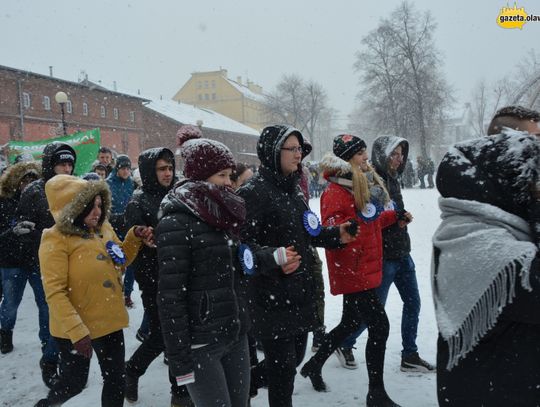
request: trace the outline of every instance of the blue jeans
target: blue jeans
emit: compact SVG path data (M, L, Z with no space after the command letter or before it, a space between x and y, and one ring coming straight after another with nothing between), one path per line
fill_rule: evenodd
M402 354L404 356L418 351L416 343L417 331L421 304L415 270L415 265L410 255L397 260L383 260L383 276L381 285L376 290L380 300L383 305L385 304L391 284L394 283L398 291L403 302L402 319L401 318ZM347 338L341 345L350 348L355 344L357 339L366 328L366 324L362 324L359 330Z
M32 270L21 268L0 268L4 297L0 307L0 323L1 329L11 331L14 329L17 316L17 312L23 296L27 280L33 290L36 304L38 308L39 324L38 336L42 345L43 359L47 361L56 363L58 354L58 350L56 344L49 331L49 313L42 284L41 275L38 268Z

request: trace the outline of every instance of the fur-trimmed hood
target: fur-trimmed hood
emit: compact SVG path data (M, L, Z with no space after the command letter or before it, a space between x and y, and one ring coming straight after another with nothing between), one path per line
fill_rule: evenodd
M349 174L349 178L352 171L351 165L347 162L342 159L331 153L327 153L322 159L320 163L320 167L322 168L325 178L327 179L330 177L341 177L345 176Z
M88 181L69 175L57 175L45 184L45 190L50 211L54 218L58 229L63 234L85 236L89 232L75 225L74 221L83 211L96 195L101 195L102 199L102 209L105 214L102 221L99 226L108 218L111 206L111 196L109 188L106 182L101 180L97 181Z
M33 174L38 178L41 178L41 165L36 162L20 162L10 166L6 170L0 179L0 198L13 198L19 191L19 186L21 181L26 175Z

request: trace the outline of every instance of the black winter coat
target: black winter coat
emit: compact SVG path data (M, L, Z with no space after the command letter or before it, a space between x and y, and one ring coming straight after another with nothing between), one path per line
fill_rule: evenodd
M406 139L394 136L381 136L374 141L372 151L372 161L377 173L384 181L391 200L393 200L398 210L405 210L399 178L404 171L407 161L409 147ZM383 258L386 260L396 260L407 256L411 250L411 243L407 228L408 227L400 228L397 222L383 230ZM402 146L403 162L394 174L389 172L388 167L389 156L393 150L400 145Z
M445 370L448 360L448 344L439 336L437 344L437 379L438 399L440 407L527 407L540 406L540 312L540 275L538 256L531 266L531 277L532 292L524 290L520 284L516 284L516 296L511 304L507 305L495 325L464 358L451 371Z
M45 192L45 183L55 175L53 162L52 159L57 150L66 149L71 150L73 156L76 156L75 152L72 147L64 143L50 143L44 149L42 161L42 170L43 178L33 182L27 186L21 195L16 212L17 221L30 221L35 223L35 229L28 234L20 236L19 238L24 256L22 260L23 266L31 269L39 266L39 262L38 253L41 240L42 231L47 228L51 228L55 223L50 211Z
M19 241L17 237L12 230L16 223L15 213L19 196L9 198L5 197L0 197L0 268L16 268L21 266L21 262L22 254Z
M234 281L236 270L233 264L235 253L229 236L223 231L210 226L197 217L171 192L164 200L161 207L163 215L156 230L159 263L158 304L163 336L166 347L171 371L174 376L179 376L193 371L193 362L191 356L191 346L237 339L240 331L239 308Z
M253 295L250 310L255 337L264 338L277 338L290 337L315 329L320 323L317 315L316 302L317 283L314 274L313 246L322 247L338 247L340 243L338 228L323 228L319 237L311 237L305 229L303 223L303 213L309 209L298 183L298 179L280 183L283 177L261 166L258 174L239 190L239 194L246 200L247 217L242 234L243 241L273 248L293 246L302 258L300 268L292 274L285 275L275 262L271 263L271 268L259 267L256 274L251 281Z
M174 172L174 155L168 148L152 148L141 153L138 160L141 179L143 183L142 187L136 190L127 206L125 214L125 220L126 230L136 225L150 226L154 228L158 225L158 214L161 201L170 189L160 185L157 179L156 172L156 164L158 160L164 157L172 163ZM134 270L136 280L141 290L147 294L155 296L157 292L158 271L157 250L144 245L131 266Z

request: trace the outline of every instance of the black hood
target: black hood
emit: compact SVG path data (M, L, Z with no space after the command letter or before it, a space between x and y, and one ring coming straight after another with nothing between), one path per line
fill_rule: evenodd
M263 166L278 174L282 174L281 169L281 164L280 160L281 156L281 149L287 138L293 134L297 136L301 147L304 148L304 140L302 134L298 129L287 125L272 125L264 128L261 134L257 147L257 155Z
M138 159L139 171L142 183L142 188L144 192L151 194L160 195L164 196L171 189L174 184L175 161L173 152L166 148L158 147L145 150L140 154ZM156 172L156 164L159 159L165 159L166 161L170 161L173 167L173 180L169 187L164 187L158 183Z
M58 142L54 142L46 145L43 151L42 162L42 173L44 181L46 182L50 179L56 175L54 171L53 158L56 152L63 150L67 150L71 151L75 160L71 174L72 176L75 167L76 161L76 154L73 148L69 145L65 143Z
M529 217L528 210L533 201L530 189L531 183L537 182L540 163L540 144L536 138L526 133L510 130L502 134L475 139L457 144L445 155L438 168L436 182L437 187L442 196L487 203L526 219Z
M384 136L377 137L373 143L372 149L371 160L377 173L385 178L388 173L388 163L392 151L400 145L402 148L403 160L402 164L398 167L397 172L398 174L402 174L405 168L408 156L409 148L408 140L396 136L386 135Z

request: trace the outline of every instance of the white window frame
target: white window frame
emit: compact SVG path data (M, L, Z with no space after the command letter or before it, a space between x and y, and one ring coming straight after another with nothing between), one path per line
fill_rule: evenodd
M101 118L106 118L106 109L104 105L101 105L100 110L100 114Z
M23 99L23 106L26 110L27 109L31 107L31 97L29 93L25 92L24 91L22 95Z
M84 116L88 116L89 112L88 108L88 104L85 102L83 102L82 109L83 114Z
M129 115L130 119L131 122L135 122L135 113L134 111L130 111Z
M68 100L66 103L66 112L70 114L72 114L73 110L73 108L71 100Z
M118 120L119 118L119 112L118 108L114 107L116 108L113 108L113 113L114 119Z
M43 96L43 100L42 101L44 109L48 111L51 110L50 97L48 96Z

